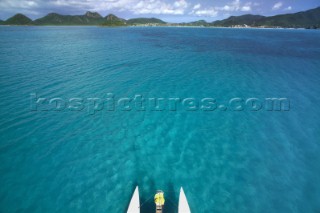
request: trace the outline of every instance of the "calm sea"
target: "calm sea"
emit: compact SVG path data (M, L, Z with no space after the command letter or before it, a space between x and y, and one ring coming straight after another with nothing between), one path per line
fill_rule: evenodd
M120 213L125 212L135 186L139 184L143 212L153 212L154 206L152 197L157 189L163 189L166 197L166 213L177 212L179 187L183 186L193 212L241 213L300 212L320 212L320 31L306 30L209 29L205 28L110 28L88 27L0 27L0 212L109 212ZM265 98L286 98L286 110L256 110L250 104L264 103ZM172 108L154 110L149 102L156 98L167 99L176 98L176 102L170 102ZM203 98L214 98L217 108L213 110L202 110ZM131 101L136 96L145 98L150 106L142 109ZM238 98L234 104L244 106L241 110L228 103L234 98ZM244 103L249 98L255 98L253 102Z

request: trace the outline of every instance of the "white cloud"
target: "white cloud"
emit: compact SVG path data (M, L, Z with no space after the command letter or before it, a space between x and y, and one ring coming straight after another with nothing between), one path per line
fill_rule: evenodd
M234 0L234 1L230 3L225 5L226 6L220 7L216 7L216 10L226 11L230 12L231 11L236 11L240 10L241 6L240 8L240 0Z
M36 11L34 8L38 7L38 2L40 6L39 11L43 8L50 9L56 12L59 12L59 8L67 8L71 10L84 11L88 10L100 12L108 12L109 10L120 11L128 11L134 14L167 14L180 15L184 14L186 10L189 6L188 0L176 0L171 2L164 0L50 0L46 1L40 0L0 0L0 6L3 10L24 11L29 11L26 13L31 13L32 11Z
M130 8L132 4L136 3L138 1L136 0L79 0L52 0L48 2L48 7L50 8L54 8L58 7L63 8L75 8L85 10L89 10L96 11L100 12L112 9L121 9L126 10Z
M184 14L186 9L190 4L185 0L178 0L172 3L167 3L162 0L84 0L80 1L72 0L57 0L52 2L57 6L76 6L85 10L91 10L101 12L103 12L114 9L120 11L129 11L135 14L167 14L180 15Z
M6 0L0 0L0 8L7 9L29 9L36 8L40 5L39 4L38 0L26 0L22 1Z
M173 3L173 4L166 3L162 1L158 0L142 0L137 4L129 10L135 14L167 14L178 15L182 15L186 12L185 11L189 4L184 0L178 0L174 2Z
M39 0L24 0L20 1L16 0L0 0L0 6L2 14L0 15L6 14L6 13L11 15L14 13L22 13L28 15L33 15L37 16L40 15L41 11L41 3L43 3ZM4 19L4 17L1 18Z
M291 8L293 7L289 6L284 9L285 11L289 11L293 9Z
M189 4L184 0L178 0L174 2L174 7L179 8L187 8Z
M22 12L26 14L44 14L48 12L60 12L67 13L71 11L71 14L76 14L83 11L96 11L102 14L112 12L117 13L117 11L122 12L126 12L137 15L142 14L151 14L162 15L160 14L179 15L190 14L196 16L201 16L214 17L220 14L232 14L232 12L243 11L243 12L252 11L258 4L251 2L245 2L246 0L229 0L230 2L219 7L213 5L205 7L200 3L191 4L190 0L0 0L0 9L6 12ZM247 0L252 2L254 0Z
M252 4L252 2L248 2L244 4L242 4L240 0L234 0L234 1L227 4L221 7L215 7L216 10L221 11L227 12L242 11L251 11L252 9L252 5L257 6L256 4Z
M218 12L223 12L223 14L230 14L231 12L240 11L247 12L252 10L252 6L259 6L256 4L251 2L247 2L243 4L240 0L235 0L223 6L219 7L212 7L208 8L200 9L201 5L199 4L194 5L193 9L189 14L198 16L202 16L215 17L220 13Z
M212 17L216 17L218 15L218 11L213 8L207 8L209 9L196 10L192 10L194 11L190 12L190 14L198 16Z
M251 11L251 6L243 6L241 9L241 11Z
M201 4L196 4L195 6L194 4L193 10L196 10L201 8Z
M272 8L272 10L279 10L283 5L283 3L282 2L278 2L275 4L274 5Z

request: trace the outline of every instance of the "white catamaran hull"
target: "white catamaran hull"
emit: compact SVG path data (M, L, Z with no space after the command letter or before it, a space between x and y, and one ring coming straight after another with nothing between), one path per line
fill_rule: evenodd
M140 213L140 204L139 193L138 186L137 186L134 192L129 205L127 213Z
M189 205L185 194L182 187L181 187L180 191L179 200L178 213L191 213Z

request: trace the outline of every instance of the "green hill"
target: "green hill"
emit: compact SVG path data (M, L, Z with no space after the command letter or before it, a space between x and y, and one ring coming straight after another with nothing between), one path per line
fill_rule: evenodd
M32 20L26 16L22 14L18 13L20 14L17 14L8 19L4 22L3 23L3 24L8 25L32 25Z
M220 21L216 21L212 23L212 25L217 26L230 27L234 25L247 25L251 26L257 24L255 23L262 19L266 17L258 15L254 15L246 14L248 15L236 16L232 16L226 19Z
M260 20L256 23L256 25L261 26L261 25L268 26L277 26L281 27L298 28L300 27L305 28L309 27L316 26L320 27L320 7L314 9L302 12L294 13L295 14L276 15L278 16L265 17L264 19Z
M226 19L209 23L204 20L194 21L196 22L170 24L156 18L135 18L127 20L118 17L112 14L107 15L106 17L102 17L99 13L87 11L84 15L63 15L55 13L51 13L34 21L22 14L17 14L5 21L0 21L0 25L56 25L61 26L65 25L104 26L109 26L113 27L118 26L152 25L184 26L215 26L230 27L238 25L238 26L265 27L303 28L309 28L313 29L320 28L320 7L306 11L290 14L279 15L268 17L257 15L253 15L249 14L240 16L232 16Z
M135 18L127 20L127 24L130 25L137 25L144 24L142 25L149 24L165 24L167 23L159 19L155 18Z
M99 13L95 12L93 12L87 11L84 16L85 18L92 19L99 19L103 18Z
M192 22L184 23L186 22L177 24L175 25L182 26L210 26L210 23L209 23L204 20L200 20Z
M118 17L112 14L107 15L104 19L103 24L102 22L102 26L108 26L112 27L121 26L126 26L126 20Z
M107 21L119 21L126 22L126 20L118 17L117 16L113 14L110 14L105 17L103 18Z
M254 15L232 16L226 19L218 21L212 22L212 26L217 26L230 27L236 25L246 25L255 27L259 27L263 26L268 27L273 27L296 28L313 28L320 27L320 7L317 8L292 14L277 15L275 16L267 17L256 15Z
M98 13L94 12L86 12L86 14L82 15L63 15L55 13L51 13L42 18L35 20L34 23L36 25L97 25L102 24L104 20L102 16Z

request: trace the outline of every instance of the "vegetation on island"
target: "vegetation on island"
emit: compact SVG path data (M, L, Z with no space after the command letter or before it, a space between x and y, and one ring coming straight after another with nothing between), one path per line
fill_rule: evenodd
M101 26L116 27L122 26L126 26L126 20L118 17L112 14L109 14L109 15L105 17L103 22L102 22Z
M197 26L210 27L211 25L211 23L209 23L204 20L199 20L197 21L192 22L184 23L186 22L182 23L179 23L179 26Z
M320 27L320 7L313 9L304 12L300 12L292 14L276 15L277 16L266 17L262 19L257 21L255 26L259 26L263 25L268 26L276 26L288 28L306 28L314 26L316 26Z
M231 16L228 18L223 20L215 21L211 24L214 26L218 26L229 27L238 25L242 25L255 26L257 22L258 21L266 17L258 15L245 14L247 15L237 16Z
M112 27L114 27L127 26L125 22L121 21L106 21L102 23L101 26Z
M15 15L3 22L2 23L2 24L7 25L32 25L33 23L33 21L29 18L26 16L22 14L19 13Z
M163 21L163 20L155 18L132 18L134 19L130 19L125 22L129 25L135 25L152 24L156 24L163 25L167 23Z
M232 16L224 20L212 22L213 26L219 26L226 27L246 25L252 27L272 27L295 28L308 28L312 27L315 28L320 27L320 7L306 11L292 14L288 14L272 16L268 17L257 15L250 15L250 14L239 16Z
M43 17L33 21L23 14L17 14L5 21L0 21L0 25L34 25L38 26L53 25L69 26L73 25L96 26L118 27L119 26L191 26L214 27L250 27L293 28L320 29L320 7L311 10L290 14L278 15L269 17L258 15L254 15L248 14L240 16L230 16L229 18L212 22L206 22L205 20L201 20L187 23L167 23L161 19L153 18L135 18L126 20L118 17L112 14L110 14L104 17L95 12L87 12L83 15L63 15L55 13L51 13Z
M33 22L35 26L36 25L98 25L103 23L103 18L99 13L93 12L87 12L83 15L63 15L55 13L51 13L42 18L38 19L37 19Z

